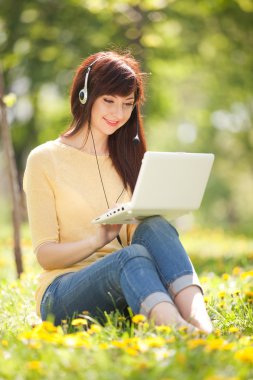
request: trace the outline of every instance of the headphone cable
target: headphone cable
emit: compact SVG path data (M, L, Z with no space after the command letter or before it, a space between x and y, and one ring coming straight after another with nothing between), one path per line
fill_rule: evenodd
M96 160L97 165L100 178L101 183L102 185L103 191L105 198L108 209L110 208L107 196L106 194L104 185L101 173L99 164L96 150L95 143L92 131L90 126L90 131L92 139L94 149ZM123 245L119 233L116 238L117 238L118 243L120 244L123 249L124 247ZM123 189L116 201L117 202L123 193L124 191L124 187Z

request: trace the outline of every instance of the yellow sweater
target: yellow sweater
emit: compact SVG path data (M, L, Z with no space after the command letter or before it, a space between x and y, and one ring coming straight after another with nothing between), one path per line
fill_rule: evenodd
M28 158L24 178L24 190L26 195L28 215L33 247L35 254L40 245L46 242L57 242L61 243L79 241L95 233L98 226L90 223L93 218L106 211L107 207L102 187L95 156L86 153L56 140L43 144L32 150ZM46 270L40 275L38 288L36 292L36 309L40 316L40 304L45 291L55 278L64 273L77 271L109 253L122 249L116 239L111 242L89 257L68 268L52 270ZM125 189L119 200L118 198L123 189L122 181L116 172L109 157L98 155L99 165L106 193L110 207L114 206L116 201L120 203L130 201L130 195ZM121 230L120 236L124 246L130 243L134 225L124 225Z

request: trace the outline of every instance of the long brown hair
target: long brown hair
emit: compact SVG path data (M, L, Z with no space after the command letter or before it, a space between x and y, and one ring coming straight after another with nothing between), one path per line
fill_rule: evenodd
M128 53L118 54L120 53L109 51L111 52L100 52L92 55L85 59L77 69L76 73L73 80L70 96L71 100L71 110L73 119L69 127L63 134L63 136L70 136L76 134L83 126L86 122L90 123L92 106L97 98L103 95L110 95L127 96L134 92L135 100L135 105L128 121L120 128L116 132L109 136L109 154L116 170L120 176L126 188L128 185L133 193L134 189L144 153L146 150L146 143L144 135L142 119L140 111L140 107L144 100L143 77L138 62ZM83 89L85 77L88 67L93 64L90 71L88 81L88 97L87 101L83 106L79 99L79 92ZM140 142L136 144L132 141L136 134L137 124L138 124Z

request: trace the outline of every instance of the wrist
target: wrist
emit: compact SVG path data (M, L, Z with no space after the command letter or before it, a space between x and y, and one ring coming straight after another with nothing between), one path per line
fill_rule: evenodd
M105 245L101 242L101 239L96 235L94 235L90 237L90 246L92 250L92 252L96 252L98 250Z

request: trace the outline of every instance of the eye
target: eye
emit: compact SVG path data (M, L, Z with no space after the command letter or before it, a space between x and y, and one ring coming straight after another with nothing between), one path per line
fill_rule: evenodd
M103 98L103 100L107 103L111 103L109 104L113 103L113 100L107 98Z
M133 107L135 105L132 103L125 103L125 106L129 107Z

